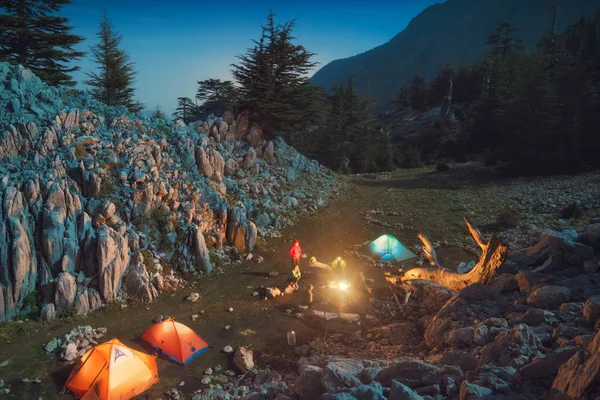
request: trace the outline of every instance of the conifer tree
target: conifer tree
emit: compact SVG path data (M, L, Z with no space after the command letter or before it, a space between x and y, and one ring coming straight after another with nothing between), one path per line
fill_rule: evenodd
M424 78L420 74L416 74L411 80L408 85L407 89L409 101L411 108L417 111L425 111L428 106L428 97L427 86Z
M59 11L65 5L69 4L71 0L0 0L0 11L4 11L0 16L0 61L7 61L14 64L20 64L30 69L41 79L50 85L59 85L72 86L76 83L71 78L70 73L79 69L79 66L68 66L69 61L80 59L85 53L75 50L74 46L84 39L71 33L72 27L68 25L68 19L54 14Z
M428 93L429 97L428 102L431 107L436 107L441 105L443 100L447 93L448 89L448 85L450 81L454 75L454 70L452 65L449 61L439 67L438 71L436 75L432 81L430 85Z
M105 12L100 23L100 29L97 35L100 42L91 48L94 60L98 66L99 72L93 72L86 74L91 78L84 83L92 87L92 95L98 100L110 106L124 106L131 112L140 112L145 107L140 103L134 100L134 90L133 85L135 78L136 72L128 54L119 47L124 36L114 31L111 21L109 20L107 12Z
M513 24L506 22L502 22L488 37L487 44L492 48L490 52L494 57L504 59L509 53L523 50L524 48L522 41L514 37L513 33L517 30Z
M152 118L157 119L166 120L166 116L162 110L159 105L157 105L151 117Z
M196 97L201 103L200 107L202 111L206 113L217 112L221 109L231 106L236 106L238 101L238 90L232 81L222 81L219 79L207 79L209 80L198 81L198 88Z
M481 85L482 77L479 70L474 67L470 67L467 63L463 62L459 68L454 79L453 92L453 103L457 104L469 102L472 102L479 99L481 95Z
M289 130L293 127L297 128L305 123L309 112L305 107L297 107L314 93L309 84L307 74L317 64L310 60L314 54L308 51L301 45L294 44L292 34L295 24L294 20L281 24L275 22L273 12L269 12L266 24L262 28L262 34L259 40L254 40L254 47L250 49L244 54L239 56L239 63L232 65L232 73L240 86L244 106L256 114L264 131L268 134Z
M177 97L178 106L173 116L174 119L181 119L187 124L194 121L198 117L199 113L199 108L190 98L184 97Z

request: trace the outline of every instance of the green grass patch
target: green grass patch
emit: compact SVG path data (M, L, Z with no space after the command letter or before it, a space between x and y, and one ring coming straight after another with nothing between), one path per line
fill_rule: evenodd
M4 343L8 341L17 336L30 336L37 332L39 328L39 323L33 321L27 320L29 321L18 321L5 322L0 325L0 343Z

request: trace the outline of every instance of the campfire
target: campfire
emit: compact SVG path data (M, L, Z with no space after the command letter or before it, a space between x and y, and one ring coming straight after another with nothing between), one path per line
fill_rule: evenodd
M342 292L348 292L350 287L349 283L345 281L333 281L329 283L329 289L338 290Z

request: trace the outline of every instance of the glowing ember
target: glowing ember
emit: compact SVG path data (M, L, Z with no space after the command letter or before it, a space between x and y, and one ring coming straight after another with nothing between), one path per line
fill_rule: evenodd
M334 281L335 282L330 282L329 287L331 289L336 289L342 291L348 291L348 290L350 286L347 282L343 281L336 282Z

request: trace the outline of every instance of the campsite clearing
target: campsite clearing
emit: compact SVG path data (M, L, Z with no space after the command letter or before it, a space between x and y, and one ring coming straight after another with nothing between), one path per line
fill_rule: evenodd
M282 285L290 269L289 248L291 240L298 239L309 258L302 260L301 267L305 267L311 256L328 263L353 245L374 240L384 234L393 235L411 251L419 242L416 234L422 230L432 242L442 244L436 250L441 264L447 267L457 266L460 261L476 260L475 256L454 245L476 245L466 234L463 218L466 213L484 233L498 232L504 235L510 244L521 243L538 231L547 227L560 228L569 224L576 226L591 216L587 215L568 221L560 221L562 208L577 200L587 201L588 197L600 191L600 175L594 174L547 179L515 181L496 177L487 168L464 164L442 173L434 172L433 168L398 172L389 175L350 177L351 183L345 193L340 193L339 200L282 232L282 237L269 241L263 253L264 264L244 263L219 275L213 275L196 282L191 282L175 294L163 294L154 304L131 304L127 307L112 306L84 318L75 318L46 325L17 322L0 326L0 375L11 388L8 398L56 398L56 394L64 384L74 364L60 362L57 358L45 355L43 346L54 337L63 335L78 325L107 328L106 340L116 338L135 350L142 348L136 340L160 315L172 317L194 329L211 347L184 367L162 357L157 360L160 382L148 390L149 398L155 398L184 381L185 385L179 389L189 398L189 394L200 387L204 369L221 365L224 369L232 367L221 350L228 345L235 347L243 345L252 347L257 366L294 370L298 356L287 343L286 332L294 328L299 346L330 332L354 332L358 327L353 323L335 321L319 322L296 318L285 311L294 307L294 296L266 301L252 296L255 287ZM344 256L350 270L364 270L365 276L375 280L382 278L382 269L365 269L359 260ZM183 301L192 292L198 292L201 298L195 303ZM375 223L366 223L365 214L373 210L381 210L374 215ZM517 222L509 223L501 218L509 211ZM34 379L38 377L43 381L38 384L24 383L22 379ZM279 276L269 277L270 271L279 271ZM386 226L405 226L405 228L390 228ZM510 195L505 189L511 184Z

